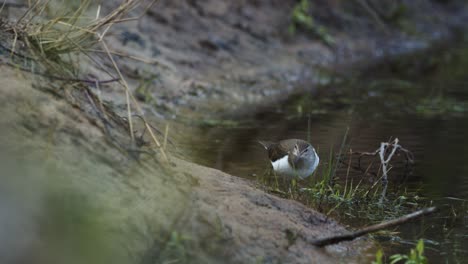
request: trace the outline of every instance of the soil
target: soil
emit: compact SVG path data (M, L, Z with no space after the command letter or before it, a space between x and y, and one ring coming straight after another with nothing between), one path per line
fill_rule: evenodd
M429 49L437 44L450 42L455 38L457 29L467 24L466 5L453 1L446 3L433 1L368 1L390 13L401 4L405 11L395 11L394 17L385 19L385 14L377 16L357 3L342 3L338 1L311 1L312 15L334 40L334 44L328 44L312 33L299 28L295 35L289 34L293 9L297 1L266 0L252 1L168 1L159 1L139 22L123 24L115 29L110 42L114 50L153 61L151 65L122 58L119 62L136 89L143 80L151 82L149 86L137 91L142 101L148 104L148 111L169 118L190 118L207 119L237 113L241 116L264 104L273 103L299 90L313 91L315 86L327 83L330 79L330 75L343 74L349 75L391 58Z
M2 239L1 258L10 263L27 263L33 259L38 263L52 263L64 258L89 263L154 263L176 260L193 263L227 262L238 263L361 263L366 260L365 251L373 244L364 238L319 249L306 243L304 237L319 237L346 232L345 228L334 221L294 201L286 200L263 192L246 180L176 158L166 149L170 157L169 162L146 145L144 137L140 145L131 142L125 117L126 106L124 90L114 82L99 88L82 83L71 83L32 74L9 65L10 53L1 50L0 77L4 81L1 91L0 145L5 191L0 194L8 198L0 210L16 212L0 219L11 226ZM313 91L314 87L329 80L330 73L348 73L352 67L361 69L386 59L427 49L441 42L450 42L456 34L456 29L466 24L466 6L456 1L395 1L405 6L405 11L378 8L377 1L366 1L372 8L368 12L365 6L334 1L313 1L311 14L334 40L334 44L326 43L318 34L299 28L295 36L288 33L295 1L289 0L224 1L169 0L157 2L140 20L116 25L107 34L106 40L112 50L127 55L115 57L133 93L140 101L146 115L156 126L168 119L200 120L248 112L263 104L274 103L299 90ZM100 52L93 57L101 66L86 60L81 61L80 78L114 79L109 60ZM12 22L25 10L9 6L5 11ZM2 46L11 47L12 32L2 32ZM109 117L105 123L99 113L100 97ZM102 9L104 13L117 5L117 1L106 1ZM384 1L384 6L394 7L393 1Z
M362 239L321 249L308 244L305 238L316 238L346 232L346 228L297 202L267 194L246 180L212 169L171 157L169 163L159 162L150 156L142 155L136 160L119 150L100 125L98 119L85 111L90 102L75 96L81 107L73 107L66 99L67 88L58 92L53 87L38 90L29 74L23 76L10 67L1 66L2 80L8 80L2 90L0 127L2 132L0 144L4 182L1 195L6 201L1 210L17 212L0 219L11 223L3 244L2 257L10 263L27 263L32 260L36 263L53 263L63 258L72 259L77 262L98 263L99 258L114 263L159 263L187 256L185 263L240 263L260 261L267 263L335 263L339 262L358 263L364 250L372 244ZM191 239L178 241L182 249L175 250L172 245L174 233ZM83 254L89 243L100 250L100 256ZM79 220L82 215L100 223L98 228L86 221ZM78 255L67 252L72 244ZM53 231L47 231L47 223L53 223ZM94 231L89 237L79 233ZM55 244L54 238L68 243ZM64 215L71 213L74 217L69 218ZM74 231L67 230L71 226Z

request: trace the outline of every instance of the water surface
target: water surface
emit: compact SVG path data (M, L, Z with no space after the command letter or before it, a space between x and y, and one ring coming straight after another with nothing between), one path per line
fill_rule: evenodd
M419 238L425 239L427 254L431 263L462 263L468 256L468 136L468 62L468 48L460 47L453 50L441 52L429 58L411 58L403 63L390 66L384 70L370 70L364 76L341 83L318 88L292 97L280 104L258 110L249 116L233 121L230 126L223 125L197 126L182 146L196 162L242 177L254 180L263 175L269 166L265 152L259 144L258 140L274 141L287 138L308 139L315 146L321 158L318 174L328 161L330 152L337 152L346 133L350 149L357 151L375 151L381 143L397 137L401 144L415 155L415 164L402 187L418 193L429 203L437 205L441 210L436 214L414 223L406 224L397 229L400 239L380 238L386 253L398 252L406 254ZM390 177L404 178L400 169L390 172ZM358 227L363 223L340 219L351 226ZM425 59L425 65L416 65L412 61ZM342 177L346 170L339 170L337 176Z

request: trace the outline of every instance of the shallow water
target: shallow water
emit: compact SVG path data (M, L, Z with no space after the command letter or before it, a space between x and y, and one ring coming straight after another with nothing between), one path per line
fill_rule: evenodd
M254 180L264 175L269 166L265 152L257 141L262 140L273 141L288 138L309 139L318 151L322 168L328 161L331 148L336 154L346 133L349 147L356 151L375 151L380 143L396 137L400 140L400 144L412 152L416 162L403 187L414 191L440 208L439 212L420 221L404 225L398 228L400 240L380 239L387 255L395 252L408 253L418 239L423 238L426 243L426 253L431 263L463 263L468 256L468 161L468 118L468 74L464 72L468 67L468 48L462 47L449 52L442 52L433 58L432 67L419 69L416 74L392 70L379 72L374 78L363 77L337 84L328 85L290 98L280 105L263 109L233 122L231 126L198 126L190 138L186 138L182 148L190 152L189 156L197 158L193 161L242 177ZM390 171L390 177L403 178L401 170ZM363 223L343 220L356 228ZM337 175L343 177L347 170L339 170ZM409 68L413 64L402 64Z

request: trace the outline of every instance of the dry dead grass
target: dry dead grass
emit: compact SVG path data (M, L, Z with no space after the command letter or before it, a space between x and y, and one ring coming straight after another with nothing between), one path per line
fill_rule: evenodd
M109 49L106 43L106 35L115 24L140 19L158 0L153 0L149 2L141 0L125 0L108 14L102 16L100 5L95 9L94 18L90 12L91 0L81 1L77 9L72 11L64 10L55 14L52 18L48 18L47 10L52 3L51 0L30 1L27 9L16 22L1 23L2 31L13 33L13 37L10 46L11 57L18 56L29 59L32 72L36 64L42 66L47 72L46 77L55 76L58 80L80 81L93 84L93 80L83 80L76 78L77 68L74 62L79 56L93 57L88 51L93 48L101 52L105 52L112 63L113 71L118 75L115 79L122 87L125 94L127 109L128 132L133 143L135 143L133 117L135 112L142 117L145 128L149 133L154 146L159 150L166 162L168 158L165 148L156 135L152 127L145 118L141 107L134 97L128 84L113 57L114 52ZM24 47L20 53L18 46L18 42L22 43ZM107 114L101 106L102 115L105 119ZM99 100L99 106L104 105L100 98L96 96ZM130 14L139 12L136 17ZM100 82L96 80L96 87ZM167 134L162 136L167 139Z

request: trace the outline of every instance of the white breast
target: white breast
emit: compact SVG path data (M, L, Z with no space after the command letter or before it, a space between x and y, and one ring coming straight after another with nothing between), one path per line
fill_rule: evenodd
M314 171L317 167L319 163L319 158L317 154L315 153L315 159L311 159L307 162L314 163L309 166L303 169L297 170L293 169L290 165L288 161L288 156L286 156L271 163L274 170L277 174L284 177L293 178L298 177L302 179L309 177Z
M281 174L293 173L294 171L292 167L290 165L288 161L288 155L284 156L284 157L273 162L271 162L273 168L276 173Z

